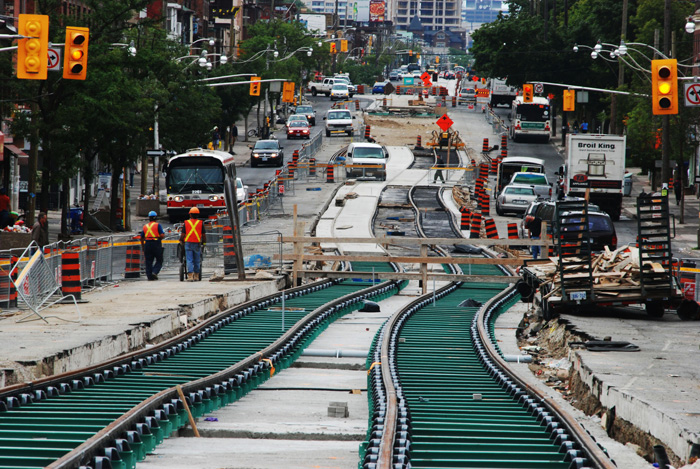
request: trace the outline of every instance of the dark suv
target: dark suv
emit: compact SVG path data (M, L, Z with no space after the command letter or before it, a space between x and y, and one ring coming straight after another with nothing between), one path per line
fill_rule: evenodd
M252 167L256 167L260 164L273 164L277 166L282 166L284 163L284 155L283 150L278 140L274 139L269 139L267 140L260 140L255 143L254 147L252 147L250 163Z
M617 249L617 237L614 225L609 215L593 204L588 204L589 210L588 216L590 235L590 245L592 251L600 251L604 250L604 246L608 246L611 251ZM547 231L551 236L555 215L556 201L536 201L531 204L523 215L523 219L529 215L538 217L547 223ZM575 222L577 218L582 216L581 212L565 212L563 215L571 222ZM523 227L524 238L527 234Z

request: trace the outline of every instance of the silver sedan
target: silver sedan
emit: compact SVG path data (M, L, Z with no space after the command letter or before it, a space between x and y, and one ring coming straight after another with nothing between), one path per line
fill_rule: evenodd
M528 185L514 184L508 184L501 192L498 196L496 202L496 211L498 215L502 215L507 212L518 213L524 213L530 204L538 198L533 187Z

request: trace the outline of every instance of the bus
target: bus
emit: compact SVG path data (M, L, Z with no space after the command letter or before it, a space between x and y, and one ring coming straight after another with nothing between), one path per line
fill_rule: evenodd
M167 193L167 212L171 222L181 221L187 219L190 208L197 207L200 211L200 218L215 214L220 210L226 209L224 194L224 183L227 173L231 179L235 178L235 168L233 155L221 151L196 148L174 156L169 159L165 168Z
M552 127L549 100L543 97L533 97L532 103L524 103L522 95L515 97L511 107L509 136L513 141L517 141L522 137L528 137L545 142L549 142Z

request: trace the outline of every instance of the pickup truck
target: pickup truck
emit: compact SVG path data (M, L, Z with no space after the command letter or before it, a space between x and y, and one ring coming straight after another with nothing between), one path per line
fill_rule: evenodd
M322 82L313 82L308 85L308 91L314 96L321 94L325 94L326 96L330 96L333 85L337 83L339 84L343 83L348 85L350 97L354 96L356 90L355 86L350 84L348 80L344 78L324 78Z

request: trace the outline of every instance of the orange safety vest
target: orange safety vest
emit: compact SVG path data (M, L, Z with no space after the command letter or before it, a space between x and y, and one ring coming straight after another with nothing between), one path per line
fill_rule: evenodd
M184 242L190 242L201 243L202 237L202 221L197 219L189 219L185 221L185 235Z
M145 224L143 228L143 233L145 240L160 240L158 229L158 223L154 221Z

